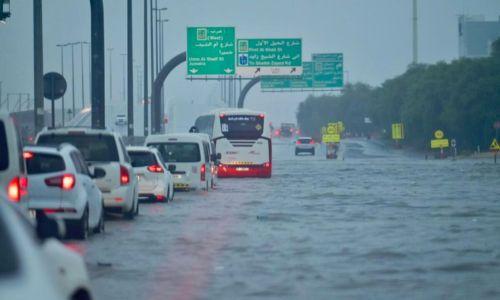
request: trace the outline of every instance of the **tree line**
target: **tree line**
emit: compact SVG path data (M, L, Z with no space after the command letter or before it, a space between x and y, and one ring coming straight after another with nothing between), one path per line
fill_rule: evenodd
M330 122L343 121L348 132L365 135L379 134L386 138L391 138L391 124L402 122L405 127L405 144L422 149L427 148L435 130L440 129L444 131L446 138L455 138L461 150L475 150L478 145L483 149L487 148L495 136L494 121L500 121L500 39L493 43L491 56L486 58L470 59L466 58L453 61L449 63L441 62L432 65L420 64L410 66L405 73L387 81L378 87L372 87L364 83L348 84L340 95L309 96L306 100L300 103L297 113L297 121L304 134L320 138L321 128Z

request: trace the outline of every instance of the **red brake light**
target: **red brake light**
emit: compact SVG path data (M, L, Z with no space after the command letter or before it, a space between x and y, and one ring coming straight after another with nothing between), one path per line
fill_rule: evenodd
M266 168L270 168L271 167L271 163L270 162L266 162L265 164L264 162L264 167Z
M34 154L31 152L26 151L22 153L24 154L23 155L24 159L30 159L34 157Z
M164 170L163 169L160 165L151 165L147 167L148 171L152 172L153 173L163 173Z
M74 188L76 181L76 177L72 174L63 174L65 175L53 177L45 179L45 182L47 186L59 187L60 188L64 190L70 190Z
M200 168L200 171L201 181L205 181L206 179L206 165L204 164L202 164Z
M311 139L309 143L310 144L314 144L315 143L313 139Z
M129 172L126 167L122 166L120 166L120 183L121 185L125 185L129 183L130 181L130 177Z
M262 112L260 115L259 113L259 118L264 119L265 116Z
M21 197L21 189L19 177L14 177L9 183L7 187L7 194L10 200L14 202L19 202Z
M219 115L220 118L224 118L225 116L226 115L222 113Z
M296 143L298 144L302 144L303 143L299 140L298 139Z

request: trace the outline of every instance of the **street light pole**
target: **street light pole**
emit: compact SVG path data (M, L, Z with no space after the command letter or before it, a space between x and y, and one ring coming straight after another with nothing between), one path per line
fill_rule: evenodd
M127 0L127 60L128 64L127 69L128 93L127 106L127 116L128 126L127 130L128 136L134 136L134 121L133 114L134 116L133 85L133 45L132 40L133 36L132 21L132 0Z
M126 58L127 54L125 53L123 53L119 55L123 56L122 57L122 100L123 102L126 98L126 94L125 90L126 84L126 76L125 78L126 70Z
M35 132L40 131L44 126L44 98L43 75L43 43L42 0L33 0L33 27L34 39L33 43L34 63L34 97L35 101L34 110L35 128Z
M72 62L72 117L74 118L76 114L75 95L75 90L74 71L74 46L77 44L75 43L71 43L70 46L71 44Z
M108 51L109 67L109 97L110 105L112 102L112 54L113 48L108 48L107 51Z
M148 33L147 22L148 13L147 4L147 0L144 0L144 34L144 72L144 97L143 95L144 103L144 110L143 114L144 114L143 118L144 124L144 137L148 136L148 126L149 122L148 117Z
M60 48L61 56L61 73L63 76L64 78L64 47L68 44L57 44L56 46ZM62 110L62 126L65 126L65 102L64 95L63 95L61 100Z
M85 96L84 89L85 91L84 84L84 67L83 50L83 46L84 44L88 44L89 43L85 41L81 41L80 43L79 41L80 46L81 56L81 86L82 92L81 90L82 96L82 110L85 106Z

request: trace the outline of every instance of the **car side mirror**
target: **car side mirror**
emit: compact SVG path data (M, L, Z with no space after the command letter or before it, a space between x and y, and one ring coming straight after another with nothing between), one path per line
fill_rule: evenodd
M66 229L63 221L59 219L50 218L42 211L36 211L36 231L37 235L40 240L45 240L51 238L61 239L66 234Z
M169 165L168 164L168 169L170 173L172 173L176 171L176 165L171 165L173 164Z
M91 173L91 178L96 179L102 178L106 176L106 173L104 169L97 167L95 167Z

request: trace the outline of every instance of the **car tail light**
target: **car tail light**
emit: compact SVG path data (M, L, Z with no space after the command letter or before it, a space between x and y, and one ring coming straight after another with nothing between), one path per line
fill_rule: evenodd
M164 171L164 169L159 165L151 165L147 167L148 171L149 171L153 173L163 173Z
M76 179L74 175L72 174L65 174L63 175L49 178L45 179L45 183L47 186L58 187L64 190L69 190L73 189L76 183Z
M271 167L271 163L269 162L265 162L267 163L264 163L263 167L264 165L264 168L270 168Z
M23 155L24 159L32 159L34 156L33 152L30 152L27 151L23 152Z
M204 164L202 164L200 168L200 173L201 181L205 181L206 179L206 165Z
M313 139L311 139L309 143L310 144L314 144L315 143Z
M260 115L259 113L259 118L264 119L265 116L262 112Z
M128 170L125 166L121 166L120 164L120 184L123 185L127 185L130 181L130 175Z
M224 118L225 116L226 115L222 113L219 115L220 118Z
M297 140L296 144L301 144L303 143L299 140Z
M166 199L167 198L163 195L156 195L156 200L159 201L165 201Z
M24 177L14 177L9 183L7 187L7 194L9 199L14 202L19 202L22 196L26 195L27 193L28 179Z

